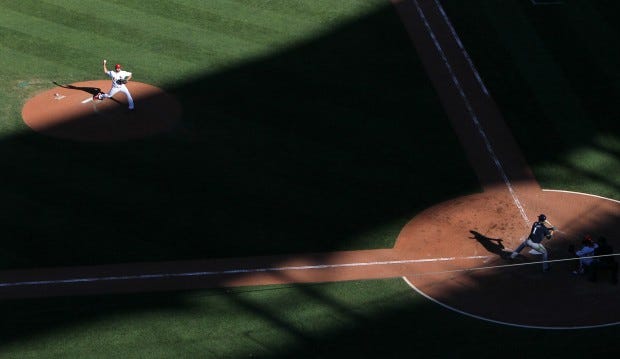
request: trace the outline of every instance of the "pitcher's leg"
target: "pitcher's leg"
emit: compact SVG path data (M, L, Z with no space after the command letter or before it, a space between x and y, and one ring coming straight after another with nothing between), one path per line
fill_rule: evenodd
M119 92L119 89L117 88L112 88L107 94L105 93L101 94L101 96L99 96L103 99L104 98L110 98L114 96L115 94Z
M122 89L122 92L126 95L128 102L128 106L130 110L133 110L134 108L134 102L132 97L128 89L126 87Z

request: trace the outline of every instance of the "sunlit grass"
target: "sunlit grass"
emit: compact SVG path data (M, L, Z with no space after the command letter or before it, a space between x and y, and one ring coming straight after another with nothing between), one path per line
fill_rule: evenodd
M47 2L31 1L13 1L0 4L0 52L0 65L4 70L0 75L0 101L2 105L0 112L0 138L27 130L21 122L21 109L26 100L36 92L53 86L52 81L67 83L103 78L100 63L103 58L123 63L128 70L134 72L134 80L153 84L160 87L175 86L198 77L237 67L260 58L268 57L327 33L348 22L353 21L386 4L382 0L320 1L291 3L287 2L240 2L227 0L207 1L155 2L146 7L143 1L95 1L68 0Z
M605 134L595 137L592 145L586 145L578 146L567 153L559 156L560 160L536 164L536 172L543 186L552 189L570 190L589 193L620 200L620 140L612 135Z
M110 296L81 297L40 301L28 300L6 304L14 310L4 315L5 329L17 333L30 332L11 342L5 334L0 352L2 358L55 357L73 358L148 357L245 358L255 356L276 355L317 345L332 338L329 334L361 330L370 323L381 320L382 316L408 307L413 309L420 298L401 279L360 281L323 284L269 286L162 294L139 294L120 297ZM38 333L40 325L55 326L54 330ZM19 315L28 315L28 324ZM318 345L316 351L324 352ZM388 337L394 333L385 332Z

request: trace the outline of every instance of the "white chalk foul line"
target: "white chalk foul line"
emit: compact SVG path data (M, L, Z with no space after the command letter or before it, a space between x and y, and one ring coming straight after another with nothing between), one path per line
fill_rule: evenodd
M444 10L439 0L435 0L436 5L438 8L445 22L449 28L452 36L456 42L458 46L466 60L476 79L479 84L485 95L489 96L489 93L486 87L474 65L468 53L464 47L460 38L456 32L452 24Z
M532 5L536 6L543 5L562 5L565 3L562 1L546 1L534 0L530 0L532 4Z
M348 267L356 267L405 264L448 261L452 261L462 259L486 259L491 256L470 256L468 257L452 257L421 259L383 261L317 265L297 266L274 267L247 269L235 269L215 271L207 271L176 273L141 274L133 275L96 277L75 278L12 282L0 282L0 287L38 286L44 285L87 283L110 281L142 280L153 279L160 279L184 277L217 276L224 275L247 274L270 272L305 270L330 269Z
M93 101L93 98L91 97L88 98L80 102L83 104Z
M429 23L427 18L417 0L412 0L416 6L418 14L423 21L424 25L441 57L443 62L450 74L452 81L458 90L461 97L471 118L484 142L488 153L499 172L513 199L513 201L519 210L526 225L529 225L529 220L526 213L515 192L509 179L484 130L461 84L457 77L453 68L448 60L446 55L434 32Z

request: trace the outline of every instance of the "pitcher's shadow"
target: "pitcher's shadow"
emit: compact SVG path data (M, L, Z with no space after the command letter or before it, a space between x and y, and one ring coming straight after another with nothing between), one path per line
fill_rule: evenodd
M53 84L60 87L67 89L81 90L82 91L86 92L94 96L95 95L101 92L102 92L100 88L93 87L89 87L85 86L83 87L71 85L64 85L60 84L53 80Z
M78 90L88 93L93 96L101 92L103 92L100 88L96 87L80 86L68 85L64 85L60 84L53 80L53 84L60 87L67 89ZM108 99L116 102L120 104L121 102L112 97Z

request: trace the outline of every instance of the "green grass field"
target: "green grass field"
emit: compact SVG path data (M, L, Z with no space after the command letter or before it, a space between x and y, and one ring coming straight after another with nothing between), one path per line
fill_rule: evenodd
M277 2L202 1L156 2L147 7L140 1L96 2L6 2L3 7L1 67L14 70L3 73L1 95L7 104L2 135L3 165L3 228L13 240L2 243L1 268L237 256L390 247L402 226L415 213L441 200L480 190L394 10L382 0L341 2L319 1ZM101 58L125 64L136 80L155 84L178 96L184 111L182 127L172 134L131 142L99 145L68 142L46 138L27 131L18 114L23 102L35 92L52 87L51 82L68 83L101 77Z
M393 8L385 0L258 0L92 1L62 0L32 1L0 0L0 119L1 213L0 268L14 268L390 247L403 224L416 213L440 201L480 190L420 62ZM551 331L505 327L469 318L434 305L397 279L392 280L169 293L2 301L1 358L162 358L177 357L244 358L404 357L497 357L598 356L617 352L618 326L593 330ZM591 192L620 200L620 141L615 103L618 59L612 40L619 31L617 5L610 1L565 1L563 6L532 7L530 0L443 1L447 12L544 188ZM52 87L52 81L67 83L101 78L100 61L122 62L136 80L157 85L176 95L184 107L183 127L171 134L130 142L103 144L73 143L31 133L20 120L21 105L33 94ZM533 142L529 137L533 129L544 131L544 140Z
M97 296L4 302L0 310L3 320L0 354L3 358L169 358L173 357L194 358L400 358L404 356L429 357L470 357L493 358L498 356L519 358L525 355L536 358L552 356L573 358L611 355L617 351L618 327L584 330L537 330L503 326L485 322L444 309L414 292L399 279L307 285L253 287L180 293Z
M543 188L563 189L596 194L620 200L620 129L617 102L620 86L617 70L620 59L620 52L613 44L620 33L617 21L620 8L617 2L598 0L590 1L570 0L561 5L532 6L531 1L477 1L471 2L445 1L445 8L492 95L501 107L503 115L511 128Z

